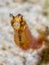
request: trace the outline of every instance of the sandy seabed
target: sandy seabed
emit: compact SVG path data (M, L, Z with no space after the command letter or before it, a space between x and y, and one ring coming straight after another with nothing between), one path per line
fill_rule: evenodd
M41 25L41 24L48 25L49 27L49 23L47 22L46 24L46 18L47 17L43 16L42 11L43 13L43 10L41 6L36 4L26 3L22 4L18 3L13 3L10 5L11 4L7 5L3 4L3 6L1 3L0 10L0 65L38 65L38 63L41 59L42 58L38 55L37 50L34 51L30 49L31 50L25 51L24 51L16 46L13 39L13 30L10 23L11 19L11 17L9 16L11 12L15 17L18 13L21 13L24 17L25 18L28 25L33 35L34 33L37 38L38 34L39 33L35 30L36 26L38 28L39 27L40 29ZM37 23L38 20L40 23ZM33 30L33 26L34 24L34 28Z

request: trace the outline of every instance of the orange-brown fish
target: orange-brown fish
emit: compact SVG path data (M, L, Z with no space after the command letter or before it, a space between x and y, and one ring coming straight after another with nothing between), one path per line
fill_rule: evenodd
M27 24L26 23L26 22L21 14L16 15L18 16L13 16L12 20L11 21L11 26L13 27L14 31L14 38L15 44L19 46L21 48L25 50L27 50L31 48L32 49L37 49L41 47L43 41L42 40L40 37L37 39L32 35Z

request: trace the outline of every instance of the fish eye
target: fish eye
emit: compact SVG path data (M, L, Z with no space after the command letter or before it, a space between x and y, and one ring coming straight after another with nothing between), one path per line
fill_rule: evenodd
M20 24L19 22L15 22L14 25L15 26L17 27L21 25Z
M13 25L15 30L19 30L20 26L20 23L19 22L15 22Z

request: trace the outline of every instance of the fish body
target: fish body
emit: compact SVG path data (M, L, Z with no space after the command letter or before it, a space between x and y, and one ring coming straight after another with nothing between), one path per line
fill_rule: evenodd
M13 19L11 21L11 26L13 27L14 31L14 38L15 44L19 46L21 48L25 50L27 50L31 48L32 49L37 49L41 47L42 46L42 42L43 42L41 38L39 37L38 39L36 38L32 35L30 30L26 22L21 14L16 15L18 16L13 17Z

